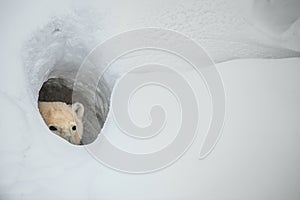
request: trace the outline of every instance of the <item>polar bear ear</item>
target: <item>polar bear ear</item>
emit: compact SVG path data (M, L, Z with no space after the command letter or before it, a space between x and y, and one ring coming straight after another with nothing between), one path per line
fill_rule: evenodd
M72 109L76 114L79 119L82 119L84 112L84 107L81 103L77 102L73 104L72 105Z

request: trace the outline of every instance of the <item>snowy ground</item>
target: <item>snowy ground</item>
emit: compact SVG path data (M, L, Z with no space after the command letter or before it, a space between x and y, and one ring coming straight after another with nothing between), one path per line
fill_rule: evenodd
M90 2L83 5L78 1L1 3L0 72L0 99L2 111L0 115L0 131L2 143L0 147L0 199L237 199L299 199L300 176L298 172L300 161L300 148L298 144L300 137L300 101L299 14L292 9L300 5L295 0L282 5L276 0L269 6L267 1L246 1L242 3L238 1L198 1L132 1L126 3L120 1L104 2ZM170 167L158 172L140 175L134 175L118 172L106 167L95 160L83 146L74 146L50 133L44 123L37 109L37 97L39 88L49 75L62 74L67 77L69 71L78 68L84 57L94 46L115 34L132 29L151 26L160 27L179 31L194 39L202 45L216 63L224 84L226 96L226 119L222 136L213 152L204 160L198 159L202 137L198 138L185 155ZM115 133L116 126L109 119L104 130ZM111 75L113 80L124 71L114 71ZM289 12L281 12L278 6L284 6ZM58 27L62 29L60 33L52 33ZM279 19L274 22L269 16ZM108 86L113 87L114 80Z

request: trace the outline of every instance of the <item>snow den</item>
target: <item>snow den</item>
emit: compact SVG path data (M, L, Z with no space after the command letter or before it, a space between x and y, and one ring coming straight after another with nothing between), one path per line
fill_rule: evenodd
M54 19L53 21L34 33L29 41L25 45L23 58L28 81L28 87L30 91L33 102L44 101L60 101L68 104L72 104L73 94L76 94L76 101L84 105L84 111L83 124L84 128L82 140L82 144L89 144L95 140L103 125L106 119L108 112L110 96L111 93L107 83L103 80L97 83L98 87L96 91L91 89L92 81L98 78L93 76L93 71L84 71L86 78L85 83L77 82L75 92L73 87L79 67L95 43L91 42L90 38L86 35L80 35L82 27L78 27L72 19ZM93 94L96 98L96 103L94 98L90 98Z

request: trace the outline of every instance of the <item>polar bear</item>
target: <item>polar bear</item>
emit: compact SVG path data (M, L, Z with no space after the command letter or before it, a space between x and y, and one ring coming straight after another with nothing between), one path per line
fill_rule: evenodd
M51 131L57 135L65 139L69 142L73 144L82 144L81 141L83 133L83 125L82 120L84 112L84 106L80 103L75 103L71 105L67 105L66 103L62 102L42 102L38 102L38 107L43 119Z

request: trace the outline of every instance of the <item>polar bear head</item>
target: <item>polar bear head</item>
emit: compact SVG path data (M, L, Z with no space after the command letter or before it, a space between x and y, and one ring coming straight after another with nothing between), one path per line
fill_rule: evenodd
M84 106L80 103L75 103L71 105L67 105L66 103L60 102L39 102L38 104L39 110L45 122L51 131L57 135L65 139L69 142L73 144L81 144L81 140L83 132L83 126L82 119L84 111Z

